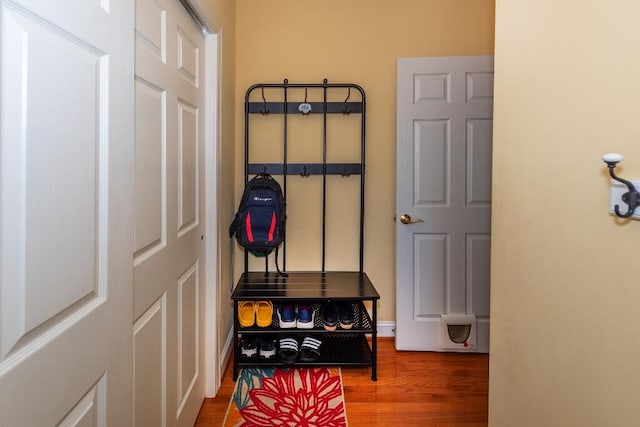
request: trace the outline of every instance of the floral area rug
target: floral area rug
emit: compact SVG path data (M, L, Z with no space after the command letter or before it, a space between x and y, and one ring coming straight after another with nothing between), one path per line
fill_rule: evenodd
M232 426L330 427L347 426L341 374L340 369L315 368L275 369L252 368L241 370L223 423L223 427Z

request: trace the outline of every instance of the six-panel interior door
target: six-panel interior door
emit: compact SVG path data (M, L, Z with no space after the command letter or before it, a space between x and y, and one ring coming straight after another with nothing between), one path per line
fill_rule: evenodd
M0 0L0 426L128 426L132 421L131 334L132 298L131 260L133 223L133 94L131 77L133 72L133 9L128 1L43 0Z
M489 332L489 292L492 135L493 79L493 58L489 56L475 57L403 58L398 60L397 127L396 278L396 348L404 350L442 350L441 314L475 314L477 321L477 352L488 352ZM401 222L401 215L409 215L411 223L405 224Z
M203 226L204 124L204 36L177 0L136 0L135 48L135 246L133 255L134 275L134 344L135 422L137 426L156 426L193 425L204 396L203 342L204 294Z

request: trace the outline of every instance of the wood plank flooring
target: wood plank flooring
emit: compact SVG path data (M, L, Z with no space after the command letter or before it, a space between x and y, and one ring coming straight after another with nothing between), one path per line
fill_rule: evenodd
M428 426L486 426L488 417L488 390L489 356L485 354L440 353L426 352L399 352L395 350L393 338L378 338L378 382L371 381L371 370L367 368L343 368L342 372L347 418L350 427L367 426L380 426L389 427L405 425ZM205 399L195 427L221 426L235 384L231 377L232 369L230 365L226 369L221 389L215 399Z

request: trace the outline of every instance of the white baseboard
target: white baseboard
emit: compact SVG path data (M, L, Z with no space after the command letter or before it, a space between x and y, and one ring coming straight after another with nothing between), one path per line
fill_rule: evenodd
M223 379L225 370L232 356L233 333L233 329L229 329L226 340L221 352L219 359L219 364L218 369L220 382ZM210 398L214 398L217 394L217 389L213 395L208 394L204 397Z
M395 335L395 321L378 321L377 324L377 336L380 337L394 337Z
M228 332L226 340L222 350L220 360L221 358L221 363L220 368L223 373L228 361L232 355L232 349L234 336L232 328Z

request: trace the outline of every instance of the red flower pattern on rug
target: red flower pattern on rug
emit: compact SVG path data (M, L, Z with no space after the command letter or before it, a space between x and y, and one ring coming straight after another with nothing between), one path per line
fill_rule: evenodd
M251 403L239 411L245 421L242 425L249 427L256 426L319 427L347 426L342 395L342 388L339 376L330 376L326 369L291 369L287 371L277 369L273 377L263 379L262 388L250 390Z

